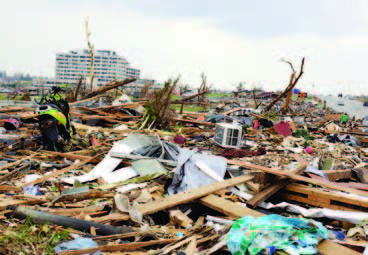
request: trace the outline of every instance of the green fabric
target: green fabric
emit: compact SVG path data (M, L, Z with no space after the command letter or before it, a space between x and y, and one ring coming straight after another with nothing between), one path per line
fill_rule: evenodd
M348 116L347 115L343 115L342 118L342 122L345 122L345 124L348 120Z

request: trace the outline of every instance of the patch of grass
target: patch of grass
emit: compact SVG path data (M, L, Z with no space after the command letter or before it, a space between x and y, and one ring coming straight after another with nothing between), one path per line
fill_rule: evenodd
M208 97L215 97L213 98L221 97L225 97L230 95L226 93L210 93L212 94L207 94Z
M368 98L359 97L357 98L355 99L362 102L368 102Z
M186 111L192 112L196 112L204 110L204 107L202 106L198 106L184 105L184 106L183 110ZM181 107L181 105L174 105L173 107L176 111L180 111Z
M264 114L265 118L267 118L273 121L277 121L279 120L279 116L274 112L270 111L271 112L268 112Z
M57 245L59 243L70 239L70 230L53 230L46 224L42 225L32 224L29 219L26 219L23 224L17 222L17 226L13 228L0 226L0 229L2 233L0 236L0 249L3 253L1 254L55 254L54 249Z
M8 98L9 97L5 94L0 94L0 100L7 100Z

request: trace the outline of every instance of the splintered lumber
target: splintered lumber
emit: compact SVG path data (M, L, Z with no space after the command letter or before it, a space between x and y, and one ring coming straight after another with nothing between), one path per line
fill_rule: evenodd
M228 160L228 163L256 170L260 170L274 175L285 177L298 181L306 182L312 184L317 185L335 190L343 191L364 196L368 196L368 193L366 192L351 188L346 187L342 187L328 181L323 181L315 179L304 177L299 175L293 174L287 171L278 170L265 167L245 162L237 160Z
M86 99L90 98L108 91L119 87L122 86L126 85L135 81L136 81L136 78L128 78L130 79L126 79L120 82L116 82L109 84L106 85L96 90L89 93L85 96Z
M0 203L0 210L6 210L8 206L26 205L39 204L45 202L44 199L32 199L22 200L9 199L5 200L1 200Z
M320 254L325 255L358 255L362 254L358 252L346 247L333 242L328 240L324 240L326 241L322 241L318 246L318 250Z
M120 227L116 227L78 219L48 213L24 207L9 206L8 209L13 211L11 215L15 218L20 219L24 219L29 218L32 223L43 224L49 224L61 226L65 228L72 228L81 231L86 231L90 232L92 226L94 227L98 235L107 235L127 233L133 230L129 227L124 226Z
M0 176L0 181L5 180L9 177L26 168L30 165L28 164L26 164L22 166L18 168L17 168L10 172L2 176Z
M88 248L72 251L67 251L59 253L62 255L71 255L88 254L99 251L102 252L109 252L128 251L135 250L146 247L151 246L162 245L171 243L175 241L175 239L162 239L160 240L155 240L144 242L137 242L120 244L110 245L105 245L92 248Z
M352 170L351 169L347 169L345 170L324 170L323 172L327 177L330 181L334 181L342 179L351 179L353 176Z
M261 203L265 201L284 187L291 181L289 178L283 178L278 177L276 180L275 184L271 184L273 185L267 187L260 192L255 195L250 199L247 201L247 205L252 208L254 208L258 207ZM296 174L301 174L306 169L307 165L303 164L289 172Z
M82 214L80 213L88 214L97 212L103 210L103 206L87 206L89 207L81 208L74 208L66 209L62 208L54 209L50 208L38 207L38 210L46 212L53 214L61 215L66 216L74 216Z
M107 236L95 237L91 238L96 241L102 241L118 239L128 238L137 236L142 233L140 232L133 232L129 233L119 234Z
M199 121L188 120L184 119L173 118L170 120L177 122L186 123L184 124L200 125L211 127L215 127L215 124L207 122Z
M33 184L37 184L48 180L51 178L53 178L61 175L71 170L73 170L79 168L84 165L92 161L98 157L100 156L98 155L94 157L93 157L81 162L77 163L65 168L52 173L44 176L33 181L29 182L25 184L27 186Z
M313 187L309 187L304 185L298 184L290 184L285 187L285 189L279 193L282 197L289 200L311 205L324 208L328 208L340 210L359 211L368 212L368 197L360 197L350 196L347 194L340 192L330 192L319 188Z
M158 200L144 204L138 205L134 207L136 211L140 212L143 215L151 214L159 211L179 205L203 197L207 195L226 188L234 186L252 180L253 178L252 176L245 175L222 181L213 183L209 185L203 186L189 190L190 191L180 193L170 196L163 198L165 199Z
M129 214L115 213L110 213L112 214L104 215L106 216L92 218L90 221L102 223L105 223L115 221L128 221L130 218Z
M222 197L217 196L212 194L209 195L200 199L200 203L210 208L220 212L234 219L235 219L246 216L260 217L263 214L248 208L237 203L232 202Z
M17 186L4 185L0 185L0 191L9 191L22 192L22 188Z
M63 194L56 197L52 202L53 203L58 202L71 201L75 202L77 201L81 201L89 199L100 198L109 197L113 197L113 194L110 194L109 196L108 192L99 190L90 190L90 191L78 193L72 194L74 193L68 194Z
M177 224L187 229L191 228L193 224L193 220L191 219L185 214L182 211L178 210L171 210L170 213L171 221L175 224Z
M52 155L61 157L66 158L70 160L78 160L76 159L83 160L87 160L91 158L91 157L79 155L74 153L65 153L50 151L41 150L40 153L50 154Z
M29 156L27 157L26 157L12 163L8 164L5 165L0 167L0 170L9 169L17 166L24 161L25 161L32 158L34 156Z
M95 99L97 99L101 96L97 96L89 98L86 99L73 102L69 103L70 108L71 107L77 105L81 103L83 103L94 100Z

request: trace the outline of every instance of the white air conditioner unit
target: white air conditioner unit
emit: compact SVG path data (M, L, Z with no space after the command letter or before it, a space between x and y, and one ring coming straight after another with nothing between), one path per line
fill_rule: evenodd
M223 147L230 148L235 148L240 147L242 140L242 126L238 124L222 123L220 123L216 125L215 133L214 142Z

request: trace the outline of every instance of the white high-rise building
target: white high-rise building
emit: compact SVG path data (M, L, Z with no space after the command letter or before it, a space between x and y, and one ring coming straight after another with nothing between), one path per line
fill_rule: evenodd
M89 79L91 58L89 50L79 50L75 51L70 51L66 53L56 53L55 84L61 84L66 83L75 84L77 83L80 75L82 75L87 79ZM113 80L122 80L128 77L126 73L129 64L125 58L117 55L115 51L105 50L96 50L94 57L94 84L97 86L106 84Z
M127 67L126 70L126 78L135 78L139 79L140 77L140 69L133 68L131 67Z

